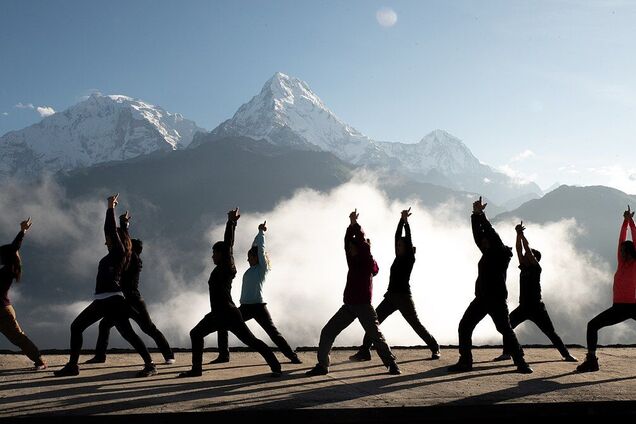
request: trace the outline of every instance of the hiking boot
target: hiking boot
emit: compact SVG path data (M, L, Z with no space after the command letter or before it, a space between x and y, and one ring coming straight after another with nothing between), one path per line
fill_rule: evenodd
M139 378L145 377L149 377L157 374L158 373L156 367L154 363L148 363L150 364L145 364L144 368L136 374L136 377L141 377Z
M329 371L328 370L328 369L320 364L316 364L315 367L305 373L306 376L312 376L327 375Z
M197 377L201 377L202 375L202 369L198 368L192 368L191 370L178 374L178 378Z
M75 364L67 363L64 367L58 370L54 371L54 376L59 377L71 376L75 376L79 375L79 368L77 364Z
M578 359L572 355L570 354L568 354L562 359L566 362L578 362Z
M512 359L510 354L503 353L497 357L496 357L492 360L495 362L506 361Z
M303 363L301 359L296 355L294 355L291 359L290 357L290 362L293 364L301 364Z
M230 360L229 356L219 355L217 358L209 362L209 364L213 364L226 363L230 362Z
M455 364L448 367L447 370L450 372L465 372L472 371L473 367L472 365L472 361L465 360L460 357L459 361Z
M392 375L399 375L401 374L401 370L395 362L388 367L388 373Z
M577 372L594 372L599 371L599 369L598 358L594 355L587 354L586 357L585 361L578 366L576 367Z
M93 358L89 359L84 362L86 364L98 364L105 363L106 361L106 357L102 357L94 356Z
M371 360L371 356L370 351L366 350L359 350L358 352L350 356L349 359L352 361L362 362L365 361L369 361Z

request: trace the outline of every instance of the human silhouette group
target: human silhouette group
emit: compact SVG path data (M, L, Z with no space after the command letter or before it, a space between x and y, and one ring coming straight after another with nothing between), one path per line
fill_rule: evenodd
M320 332L316 365L305 373L308 377L329 374L331 348L337 336L357 319L366 333L357 352L349 358L353 361L370 361L372 345L390 374L402 374L396 359L379 326L388 316L398 311L431 351L430 361L441 357L439 344L420 321L411 293L410 278L416 255L409 223L410 209L401 211L394 239L395 258L391 266L387 291L377 308L372 307L372 281L380 269L372 254L371 245L360 224L357 209L350 213L344 239L344 248L348 267L342 305ZM480 198L474 202L470 218L474 242L481 253L475 285L475 297L468 306L458 325L459 361L448 368L448 372L463 372L473 370L472 333L479 322L489 315L503 339L503 353L493 361L513 360L518 373L533 373L514 331L515 327L527 320L534 322L549 339L566 362L577 362L555 330L541 295L541 252L530 247L523 223L517 224L515 248L520 270L520 305L509 314L506 283L507 271L513 255L512 247L507 246L485 216L486 203ZM166 338L153 322L139 289L142 266L143 241L130 237L131 216L128 211L119 216L118 227L115 212L120 197L116 194L108 197L104 226L106 254L98 263L93 300L70 324L70 354L68 363L53 373L58 377L74 376L80 373L79 361L84 331L99 320L99 333L94 355L86 364L105 363L110 330L113 326L142 358L144 365L136 376L147 377L157 374L157 367L143 341L131 326L131 319L154 340L167 365L175 364L175 356ZM243 343L260 354L269 366L273 377L282 376L281 364L270 347L253 334L245 322L254 319L292 364L302 364L301 360L276 327L263 296L263 290L270 268L266 245L267 222L259 223L253 244L247 253L248 268L243 275L240 302L238 308L231 297L232 283L237 273L234 256L235 231L241 215L238 207L228 211L223 240L213 243L211 258L215 266L208 278L210 310L190 332L192 359L191 370L178 374L179 378L198 377L203 373L204 337L217 331L219 354L211 363L229 363L228 331L232 333ZM636 258L634 213L629 206L624 213L618 241L617 268L614 278L612 306L592 319L587 326L587 354L585 360L575 369L579 372L599 371L599 363L596 354L599 329L636 318ZM0 332L32 361L36 371L46 370L48 366L40 351L19 325L8 294L13 282L20 282L22 274L20 248L33 223L30 217L20 223L20 230L12 243L0 246ZM626 239L629 230L632 240Z

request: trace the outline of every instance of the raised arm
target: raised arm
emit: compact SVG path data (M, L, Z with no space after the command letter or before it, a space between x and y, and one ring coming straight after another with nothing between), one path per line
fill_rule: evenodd
M621 253L622 243L626 241L627 235L627 231L628 225L632 233L632 239L634 236L634 232L632 227L634 226L633 220L634 212L632 212L630 207L628 204L628 208L623 214L624 219L621 228L619 235L619 238L617 252L617 259L619 264L623 264L623 258Z
M257 246L257 251L260 269L264 272L268 272L268 266L265 254L265 238L264 234L267 230L266 221L258 226L258 230L259 230L253 242L253 246Z
M233 246L235 238L235 230L238 220L240 217L239 207L236 208L228 212L228 219L225 230L224 235L224 241L228 247L230 258L232 265L234 264L233 251Z
M398 255L397 249L397 245L399 240L401 239L403 230L405 231L405 238L407 243L409 247L412 247L412 243L410 227L408 221L408 217L411 215L410 210L410 206L409 209L401 211L401 217L396 230L394 242L395 250L395 254Z
M125 233L129 235L129 229L131 216L127 210L124 214L120 215L119 219L120 225L120 229Z
M14 239L11 245L11 249L16 253L21 247L22 242L25 234L30 228L32 224L31 218L30 217L20 223L20 227L21 229Z
M111 251L124 255L125 249L117 231L115 216L115 208L118 203L118 194L108 197L108 208L106 212L106 216L104 226L104 232L106 237L110 239L111 245Z
M536 259L527 239L522 229L520 236L521 240L522 241L525 253L524 257L524 261L532 265L536 265L538 264L538 260Z

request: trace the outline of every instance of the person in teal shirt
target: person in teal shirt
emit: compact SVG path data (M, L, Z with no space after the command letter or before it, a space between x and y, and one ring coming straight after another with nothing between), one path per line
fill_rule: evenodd
M298 364L302 362L275 326L262 295L263 286L269 271L269 263L265 249L265 234L267 230L266 221L258 226L258 232L248 253L249 269L244 273L243 278L239 309L245 322L254 318L285 356L294 364ZM210 363L225 363L230 361L228 339L228 332L224 330L218 330L218 344L219 356Z

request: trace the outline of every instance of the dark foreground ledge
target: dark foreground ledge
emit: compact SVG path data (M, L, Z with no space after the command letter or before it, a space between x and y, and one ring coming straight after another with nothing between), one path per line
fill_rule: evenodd
M332 353L333 366L328 376L308 378L303 374L315 363L315 352L300 352L304 364L294 365L283 362L284 376L271 379L268 368L257 354L250 352L233 352L231 363L205 366L202 378L177 379L176 374L189 368L188 352L177 353L177 364L159 366L159 375L144 380L133 377L141 362L137 354L110 354L107 364L83 365L80 376L60 379L52 377L51 371L59 368L68 358L64 355L47 355L50 371L36 373L26 370L30 362L20 355L0 355L0 422L25 423L52 423L130 422L139 423L244 422L344 423L409 422L535 422L549 418L634 419L636 415L636 348L604 348L599 351L601 371L589 374L573 373L576 364L562 362L556 349L526 348L526 357L535 371L532 375L517 374L510 362L491 362L499 348L475 350L475 369L469 373L449 374L445 368L457 360L457 350L443 348L441 361L427 361L429 351L422 349L395 349L403 375L389 376L376 355L371 362L354 363L347 360L352 351L338 350ZM582 358L584 349L573 349L573 354ZM206 353L206 362L217 355ZM158 363L161 355L153 354Z

